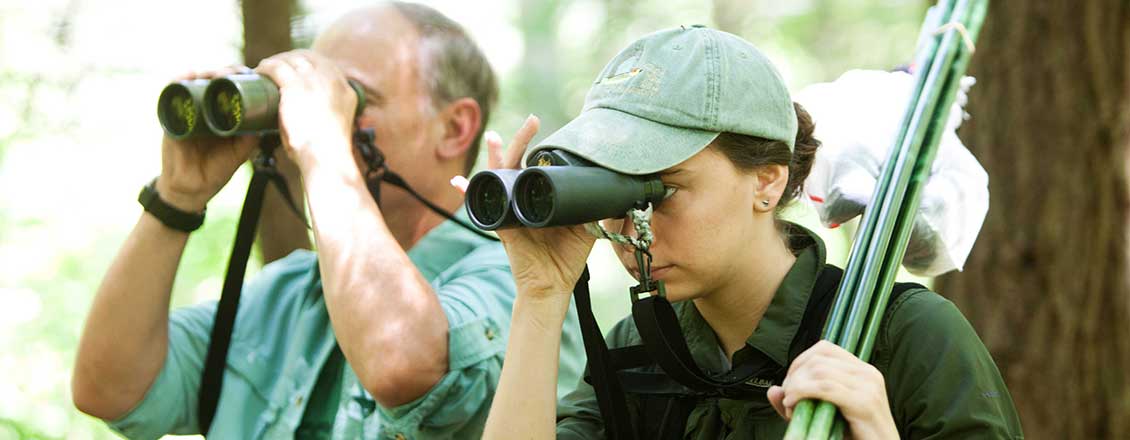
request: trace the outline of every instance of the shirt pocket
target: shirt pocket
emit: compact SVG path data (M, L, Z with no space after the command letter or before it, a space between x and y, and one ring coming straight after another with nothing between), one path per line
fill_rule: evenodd
M232 373L244 380L251 389L246 398L256 400L262 405L250 405L264 408L257 418L253 415L246 420L257 420L253 430L255 438L290 438L301 421L309 391L305 385L314 377L312 368L301 358L291 359L285 362L280 362L265 355L260 351L241 345L233 345L228 358L228 367Z

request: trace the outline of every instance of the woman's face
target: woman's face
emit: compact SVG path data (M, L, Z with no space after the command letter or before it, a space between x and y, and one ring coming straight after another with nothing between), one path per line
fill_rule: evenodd
M676 190L673 194L655 207L651 223L655 238L652 248L652 278L664 281L668 297L672 302L703 297L727 285L742 270L753 270L749 266L750 256L776 235L772 209L754 209L759 195L763 196L764 177L757 173L740 171L721 153L711 146L689 159L661 173L664 184ZM615 245L617 255L627 270L638 280L639 274L633 250L630 246ZM629 234L636 233L630 223L622 220L606 220L603 225L609 230ZM779 194L772 200L775 204Z

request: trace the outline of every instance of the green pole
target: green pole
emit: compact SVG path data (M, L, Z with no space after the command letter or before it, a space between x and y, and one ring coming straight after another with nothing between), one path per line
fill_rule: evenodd
M868 256L865 260L860 280L838 342L842 347L850 352L856 351L860 335L884 261L891 239L891 234L903 201L913 168L921 149L928 125L937 109L942 87L956 54L955 39L952 30L944 36L935 62L931 64L923 92L924 96L918 100L907 134L899 149L902 153L894 164L891 181L883 182L889 186L878 209L877 228L871 236L861 236L860 239L869 240ZM836 406L828 402L820 402L816 408L808 432L807 440L824 440L828 438L837 412ZM952 20L961 20L967 16L968 0L960 0L952 16Z
M868 308L873 315L882 316L890 291L890 281L894 280L879 275L896 273L901 258L892 261L880 259L887 254L900 212L911 212L910 223L917 208L917 194L925 177L918 178L918 188L909 188L914 170L924 163L927 173L936 149L937 139L927 141L927 130L940 113L943 124L953 99L953 92L969 60L966 55L957 67L952 69L963 42L955 29L950 29L942 39L941 50L937 51L934 62L920 63L921 72L928 72L923 89L926 101L912 99L914 109L910 124L900 132L896 161L888 163L876 195L882 194L882 204L869 206L879 206L876 224L869 223L864 226L878 229L861 230L853 247L853 257L849 263L860 261L855 253L860 248L858 240L869 241L862 276L855 284L851 310L837 342L855 353ZM826 439L836 414L835 406L823 401L816 409L806 433L809 439ZM985 3L974 1L972 7L968 1L961 1L952 16L952 21L968 21L966 28L979 28L984 15ZM895 235L895 247L904 252L907 235L901 238ZM877 285L881 287L873 305L872 297ZM870 320L869 331L877 329L877 322ZM808 411L806 407L800 414L804 419L808 418ZM790 435L799 432L790 425ZM908 189L912 200L906 204ZM796 420L797 412L794 408L794 423L803 420ZM884 278L884 283L878 284L879 278ZM975 8L971 17L969 7ZM924 155L926 160L921 160L918 155Z
M870 241L864 238L873 236L878 218L877 211L869 207L879 206L878 202L884 198L894 168L888 165L883 171L877 182L876 190L861 220L861 226L857 233L849 254L849 259L822 335L823 339L838 343L844 319L844 313L856 292L861 268L866 260L873 254L868 248ZM793 415L785 436L785 440L800 440L807 437L816 403L810 400L803 400L794 407ZM938 4L931 8L923 24L920 34L930 35L944 22L949 19L953 9L952 0L939 0ZM920 72L927 72L936 55L939 46L937 37L924 38L924 46L920 48L916 63ZM927 75L920 74L916 76L915 87L907 106L908 110L917 107L919 97L926 83ZM902 122L894 146L901 145L907 133L913 117L913 112L907 111ZM900 148L892 148L887 164L895 164L902 153Z
M871 311L860 347L856 354L862 361L869 361L881 322L882 317L913 228L922 192L929 177L932 164L945 129L945 125L958 88L973 53L962 45L943 90L941 103L930 124L923 157L920 157L914 171L904 206L900 211L898 223L895 228L896 243L889 253L880 281L876 304ZM987 11L987 0L975 2L966 30L971 41L976 41Z

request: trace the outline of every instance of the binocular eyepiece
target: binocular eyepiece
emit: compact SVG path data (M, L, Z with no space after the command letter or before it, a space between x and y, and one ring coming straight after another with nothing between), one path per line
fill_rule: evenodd
M225 137L236 135L278 131L278 107L280 96L278 86L268 78L255 74L236 74L210 80L204 79L175 81L166 86L159 96L157 114L162 127L171 138L178 139L206 135ZM360 113L365 105L363 88L352 79L348 82L358 96L356 115Z
M523 226L535 228L580 224L610 218L622 218L630 209L646 207L648 203L657 203L666 197L666 189L657 175L635 176L618 173L592 164L562 150L544 150L528 158L528 168L521 170L485 170L475 174L469 181L466 194L465 207L473 224L484 231Z

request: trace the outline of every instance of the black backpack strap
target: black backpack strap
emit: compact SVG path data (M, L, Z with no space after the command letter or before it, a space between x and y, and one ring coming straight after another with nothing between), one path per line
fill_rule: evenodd
M805 350L813 345L821 339L826 320L844 272L840 268L830 265L826 265L820 273L815 283L798 330L790 344L789 355L789 363Z
M703 372L696 364L687 345L673 307L663 296L656 295L635 301L632 310L633 318L647 352L663 371L678 382L693 390L706 393L716 392L722 389L731 389L729 393L746 394L764 394L764 389L752 386L745 383L752 377L766 373L763 369L767 364L757 357L751 357L750 361L735 365L729 372L716 376Z
M844 272L838 267L826 264L816 281L798 331L790 345L789 358L790 363L804 351L821 340L824 326ZM927 288L920 284L914 283L895 283L887 303L888 308L899 297L908 291Z
M617 440L630 440L636 438L629 416L625 394L615 370L611 364L610 355L602 333L592 311L589 287L589 272L587 264L574 288L574 294L582 336L588 362L589 378L595 392L605 429L606 438Z

